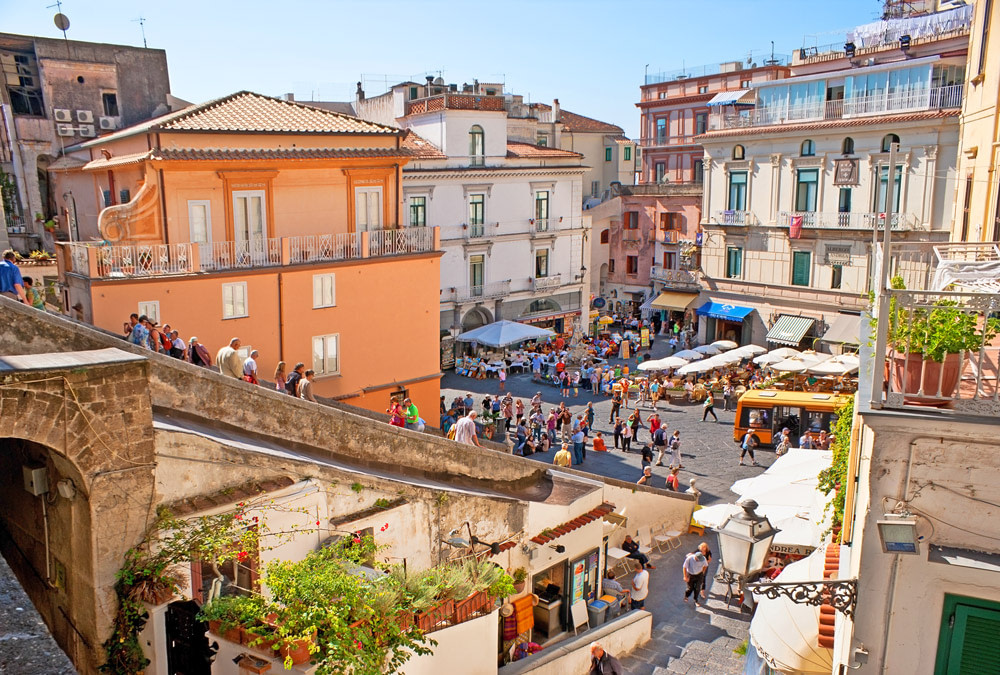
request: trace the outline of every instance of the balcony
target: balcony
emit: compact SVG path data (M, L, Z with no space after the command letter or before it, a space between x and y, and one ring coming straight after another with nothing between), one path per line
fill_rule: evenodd
M640 185L618 186L611 196L661 196L665 197L676 196L701 196L704 186L702 181L694 181L690 182L671 182L645 183Z
M719 74L725 72L740 72L733 67L733 62L717 63L690 67L669 71L663 71L656 73L649 73L644 76L645 86L667 82L676 81ZM773 54L762 62L762 66L789 66L792 60L790 55ZM742 62L742 58L736 61Z
M902 280L904 288L891 288L876 292L873 314L878 317L874 330L871 404L873 408L888 408L922 413L929 410L938 415L974 415L995 419L1000 406L1000 338L997 334L1000 305L1000 248L995 244L943 244L902 242L890 245L886 257L891 276ZM944 352L943 363L924 359L924 354L936 348ZM957 353L950 353L956 342L967 348Z
M442 294L442 299L446 300L450 299L459 302L477 301L494 299L506 297L510 292L511 280L504 280L480 285L476 285L452 288Z
M650 279L664 284L664 288L674 290L700 290L700 283L693 273L687 270L675 269L668 269L658 265L653 265L650 270Z
M885 228L886 213L862 212L841 213L835 212L788 212L784 211L779 214L779 226L786 227L791 226L791 219L796 216L802 216L802 228L809 229L855 230L871 231L877 227L880 231ZM890 220L892 231L907 231L919 229L918 218L912 213L893 213Z
M560 219L550 218L537 218L529 220L529 232L532 238L548 236L555 236L560 228Z
M560 273L552 276L532 278L532 291L544 291L553 289L561 286L562 282Z
M759 221L756 217L753 212L748 211L726 210L714 211L714 216L711 222L722 225L739 226L758 225Z
M835 101L820 101L798 105L784 105L765 108L761 107L738 113L723 111L710 113L709 130L737 129L809 122L838 120L903 113L909 113L961 107L963 98L963 84L942 87L912 90L901 93L884 93L879 95L854 97Z
M640 139L640 146L644 149L653 149L697 144L694 139L697 134L691 135L667 135L643 138Z
M356 259L384 257L431 252L438 249L437 228L412 228L355 233L317 235L264 239L247 242L224 241L203 243L151 244L138 243L105 245L82 243L59 243L66 253L59 263L64 271L91 278L109 279L142 278L244 269L253 269Z
M413 100L406 104L406 115L440 111L447 109L462 110L504 111L504 96L475 95L447 92L439 95Z
M656 242L663 244L675 244L679 243L681 231L674 229L667 230L659 229L656 232Z

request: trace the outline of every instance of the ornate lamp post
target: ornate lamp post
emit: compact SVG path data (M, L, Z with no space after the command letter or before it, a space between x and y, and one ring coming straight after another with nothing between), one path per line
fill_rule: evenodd
M722 578L729 583L739 581L741 588L747 579L760 572L764 567L772 541L778 531L774 528L766 517L756 514L757 502L751 499L745 499L737 503L744 510L729 517L718 532L721 556Z

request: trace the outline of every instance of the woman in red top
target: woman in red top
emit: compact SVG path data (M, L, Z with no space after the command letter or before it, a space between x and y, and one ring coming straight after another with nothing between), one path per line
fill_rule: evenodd
M390 416L389 424L394 426L405 427L405 414L399 401L394 396L391 400L390 406L386 411Z
M666 481L666 489L677 492L679 492L679 477L678 479L679 468L676 467L671 470L671 473L667 476Z

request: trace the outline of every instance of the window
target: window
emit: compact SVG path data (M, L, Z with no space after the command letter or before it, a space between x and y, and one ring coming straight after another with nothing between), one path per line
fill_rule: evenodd
M470 162L473 166L482 166L484 163L485 150L484 133L483 129L478 125L474 125L470 130L469 148Z
M638 229L638 219L639 213L636 211L629 211L624 214L624 224L623 226L625 230L633 230Z
M120 204L127 204L130 200L130 189L121 189L119 193Z
M882 140L881 147L881 151L885 153L890 152L892 143L899 144L900 140L899 136L895 134L887 134Z
M659 145L665 143L667 134L667 118L658 118L656 121L656 143Z
M355 192L355 232L382 230L382 187L356 187Z
M427 198L424 196L415 196L410 198L409 210L410 214L410 227L422 227L426 226L426 204Z
M842 154L846 155L850 155L854 153L855 144L853 138L847 137L843 140L842 147Z
M809 286L811 274L811 252L807 251L792 251L792 277L791 281L792 285L801 286Z
M632 150L631 146L624 146L623 151L623 161L631 161L632 157Z
M692 159L693 171L693 179L695 183L704 183L704 164L702 158L697 156Z
M159 301L144 301L138 303L137 313L141 316L146 315L151 321L159 323L160 315Z
M839 225L846 227L850 225L850 217L852 192L851 188L840 188L838 198Z
M798 169L797 175L795 211L800 212L815 212L816 208L818 185L818 169Z
M332 375L339 374L339 334L330 334L332 335L317 336L312 338L313 351L312 368L317 375Z
M888 184L888 167L884 165L880 167L880 178L876 198L875 211L881 214L887 210L886 199ZM893 212L898 213L900 204L900 200L902 173L902 166L898 164L895 168L895 175L893 189Z
M105 116L114 117L119 116L119 111L116 93L111 92L102 94L102 101L104 113Z
M670 230L682 230L683 215L682 213L670 212L662 212L660 215L660 229L665 231Z
M535 252L535 278L543 278L548 276L548 271L549 251L546 249L542 249Z
M663 268L670 270L677 269L677 254L674 252L663 252Z
M747 89L751 88L752 83L751 79L743 79L740 84L740 88L743 89Z
M980 38L977 73L982 75L985 70L987 45L988 39L988 32L990 25L990 20L992 12L992 0L985 0L983 7L983 23Z
M265 192L261 190L232 191L233 204L234 232L236 242L249 242L262 240L265 236L266 229L265 212Z
M600 193L600 181L592 181L591 188L591 197L598 197Z
M707 130L708 114L703 112L695 113L695 134L698 135L705 133Z
M418 98L418 87L412 85L409 89L409 96L410 100L412 100Z
M742 278L743 249L738 247L727 247L726 268L726 278Z
M535 211L536 225L547 223L549 216L549 191L538 191L535 195Z
M0 65L4 74L11 103L12 110L15 115L30 115L42 117L45 115L37 65L34 57L24 54L14 54L10 61L5 58Z
M842 285L843 273L843 265L832 265L832 271L831 284L830 289L840 289Z
M102 190L102 196L104 207L109 207L113 205L112 198L112 192L109 190Z
M606 147L605 150L605 161L608 162L612 161L612 148L610 147Z
M246 282L222 283L223 307L223 319L239 318L248 316L247 305L247 286Z
M313 275L313 308L324 308L336 306L335 278L335 274L331 273Z
M538 146L547 147L548 139L547 135L539 134L536 138L536 143Z
M1000 655L996 648L995 637L1000 631L1000 603L990 600L946 594L944 600L934 674L996 672L1000 665Z
M469 282L472 292L471 294L475 296L482 296L482 288L484 281L484 267L485 257L482 255L474 255L469 257Z
M206 243L211 241L211 202L208 200L188 200L188 206L189 228L190 241L193 243Z
M742 171L738 171L729 173L729 192L728 196L727 209L733 211L744 211L746 207L747 185L748 172Z
M469 222L470 234L473 236L482 236L484 231L484 221L485 195L481 194L473 194L469 196Z
M609 258L609 273L615 273L615 266L616 268L615 262L616 262L614 258Z
M732 160L743 160L745 157L745 150L744 146L740 145L734 145L732 153Z
M638 256L634 255L627 255L626 258L626 274L631 275L638 275Z
M808 139L803 141L800 148L800 155L804 157L807 156L815 156L815 145L814 141Z
M609 229L605 229L601 231L600 238L600 244L609 244Z
M706 94L708 93L709 89L708 85L699 85L698 89L698 93L701 94Z
M654 166L655 172L655 181L657 184L665 182L665 162L656 162Z

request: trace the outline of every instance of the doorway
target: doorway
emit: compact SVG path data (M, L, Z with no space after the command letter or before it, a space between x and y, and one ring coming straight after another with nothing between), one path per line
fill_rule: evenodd
M207 625L196 618L200 607L195 601L188 600L171 603L166 609L166 635L168 671L170 675L211 675L211 665L217 646L213 649L209 644L207 633Z

